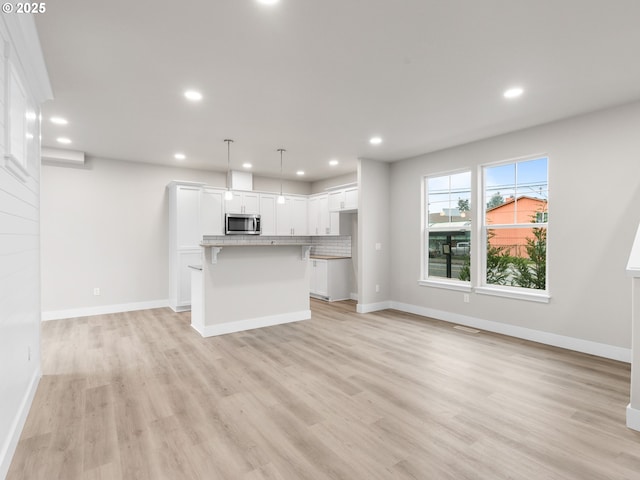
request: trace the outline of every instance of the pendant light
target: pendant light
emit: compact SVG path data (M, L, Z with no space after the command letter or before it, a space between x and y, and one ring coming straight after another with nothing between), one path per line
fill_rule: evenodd
M227 143L228 157L227 183L227 189L224 195L224 200L228 201L233 199L233 193L230 188L230 144L234 142L233 141L232 139L226 139L223 141Z
M285 204L285 198L283 195L282 185L283 169L283 154L286 150L282 148L279 148L281 149L276 150L280 152L280 194L277 198L277 203L280 204Z

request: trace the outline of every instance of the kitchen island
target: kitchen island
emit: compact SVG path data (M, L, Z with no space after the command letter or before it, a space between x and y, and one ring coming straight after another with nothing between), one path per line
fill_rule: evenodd
M201 269L192 268L192 327L203 336L207 337L309 319L311 318L309 294L309 260L310 245L283 242L255 243L204 243Z

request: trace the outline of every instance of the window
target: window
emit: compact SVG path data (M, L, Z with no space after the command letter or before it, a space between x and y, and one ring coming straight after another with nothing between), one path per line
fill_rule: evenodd
M498 165L487 166L483 167L483 187L484 211L481 236L484 243L482 250L483 278L481 284L498 290L527 292L538 294L547 293L547 238L548 206L548 159L543 157Z
M427 204L424 233L423 277L430 280L441 280L459 282L470 282L471 276L471 264L470 260L471 246L471 172L465 172L441 176L425 177L426 200Z

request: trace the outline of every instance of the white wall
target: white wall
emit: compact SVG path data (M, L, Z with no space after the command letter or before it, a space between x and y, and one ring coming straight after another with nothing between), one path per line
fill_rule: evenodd
M42 308L45 319L73 315L81 311L101 311L108 305L115 309L160 305L166 303L168 296L168 198L165 187L172 180L202 182L215 187L226 187L226 173L159 166L141 163L89 158L84 167L72 167L49 164L42 165ZM281 182L254 176L254 190L279 191ZM308 193L310 184L306 182L284 181L283 186L286 193ZM93 296L93 290L100 287L100 296Z
M225 185L225 174L221 173L163 167L145 164L101 159L89 159L84 167L73 168L44 164L42 168L42 310L46 312L166 300L168 296L168 197L165 187L172 180L196 181L218 185ZM100 288L101 296L93 296L93 287Z
M254 191L280 193L280 180L275 178L254 176L253 183L253 187ZM284 194L294 194L307 195L311 193L311 184L308 182L285 180L282 181L282 189Z
M393 164L390 171L391 201L390 228L393 254L391 270L393 301L445 313L450 318L459 315L596 343L626 349L630 347L631 292L625 266L640 215L640 103L636 103L461 146ZM423 176L468 167L474 169L484 163L543 153L549 155L550 221L548 236L548 273L551 302L544 304L472 294L470 304L463 303L463 293L417 285L420 273L421 213L421 184Z
M40 358L40 310L39 201L40 171L39 124L32 120L30 128L16 136L13 123L8 125L9 135L5 135L5 120L11 122L11 115L5 115L14 103L5 89L6 72L4 60L0 65L0 183L0 478L5 478L41 375ZM27 108L38 118L40 109L39 104L52 96L32 16L25 15L3 15L0 19L0 38L4 53L5 41L10 46L8 53L11 64L15 67L26 94ZM8 141L23 141L30 137L24 156L25 171L16 170L14 164L5 160L4 155L9 149ZM21 110L17 118L24 121L27 111Z
M311 193L324 193L328 187L329 188L349 184L357 182L357 172L350 173L317 181L311 184Z
M391 298L390 260L392 255L389 232L390 205L389 188L389 164L361 158L358 162L358 179L359 189L357 231L357 256L358 311L363 312L383 308ZM381 249L375 248L378 243Z

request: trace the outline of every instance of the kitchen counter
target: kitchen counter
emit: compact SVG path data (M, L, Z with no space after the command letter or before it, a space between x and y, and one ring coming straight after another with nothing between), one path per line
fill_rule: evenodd
M311 246L298 243L257 244L253 243L221 244L202 242L204 252L202 270L192 269L192 327L204 337L208 337L303 320L311 319L309 293L310 269L309 254Z

